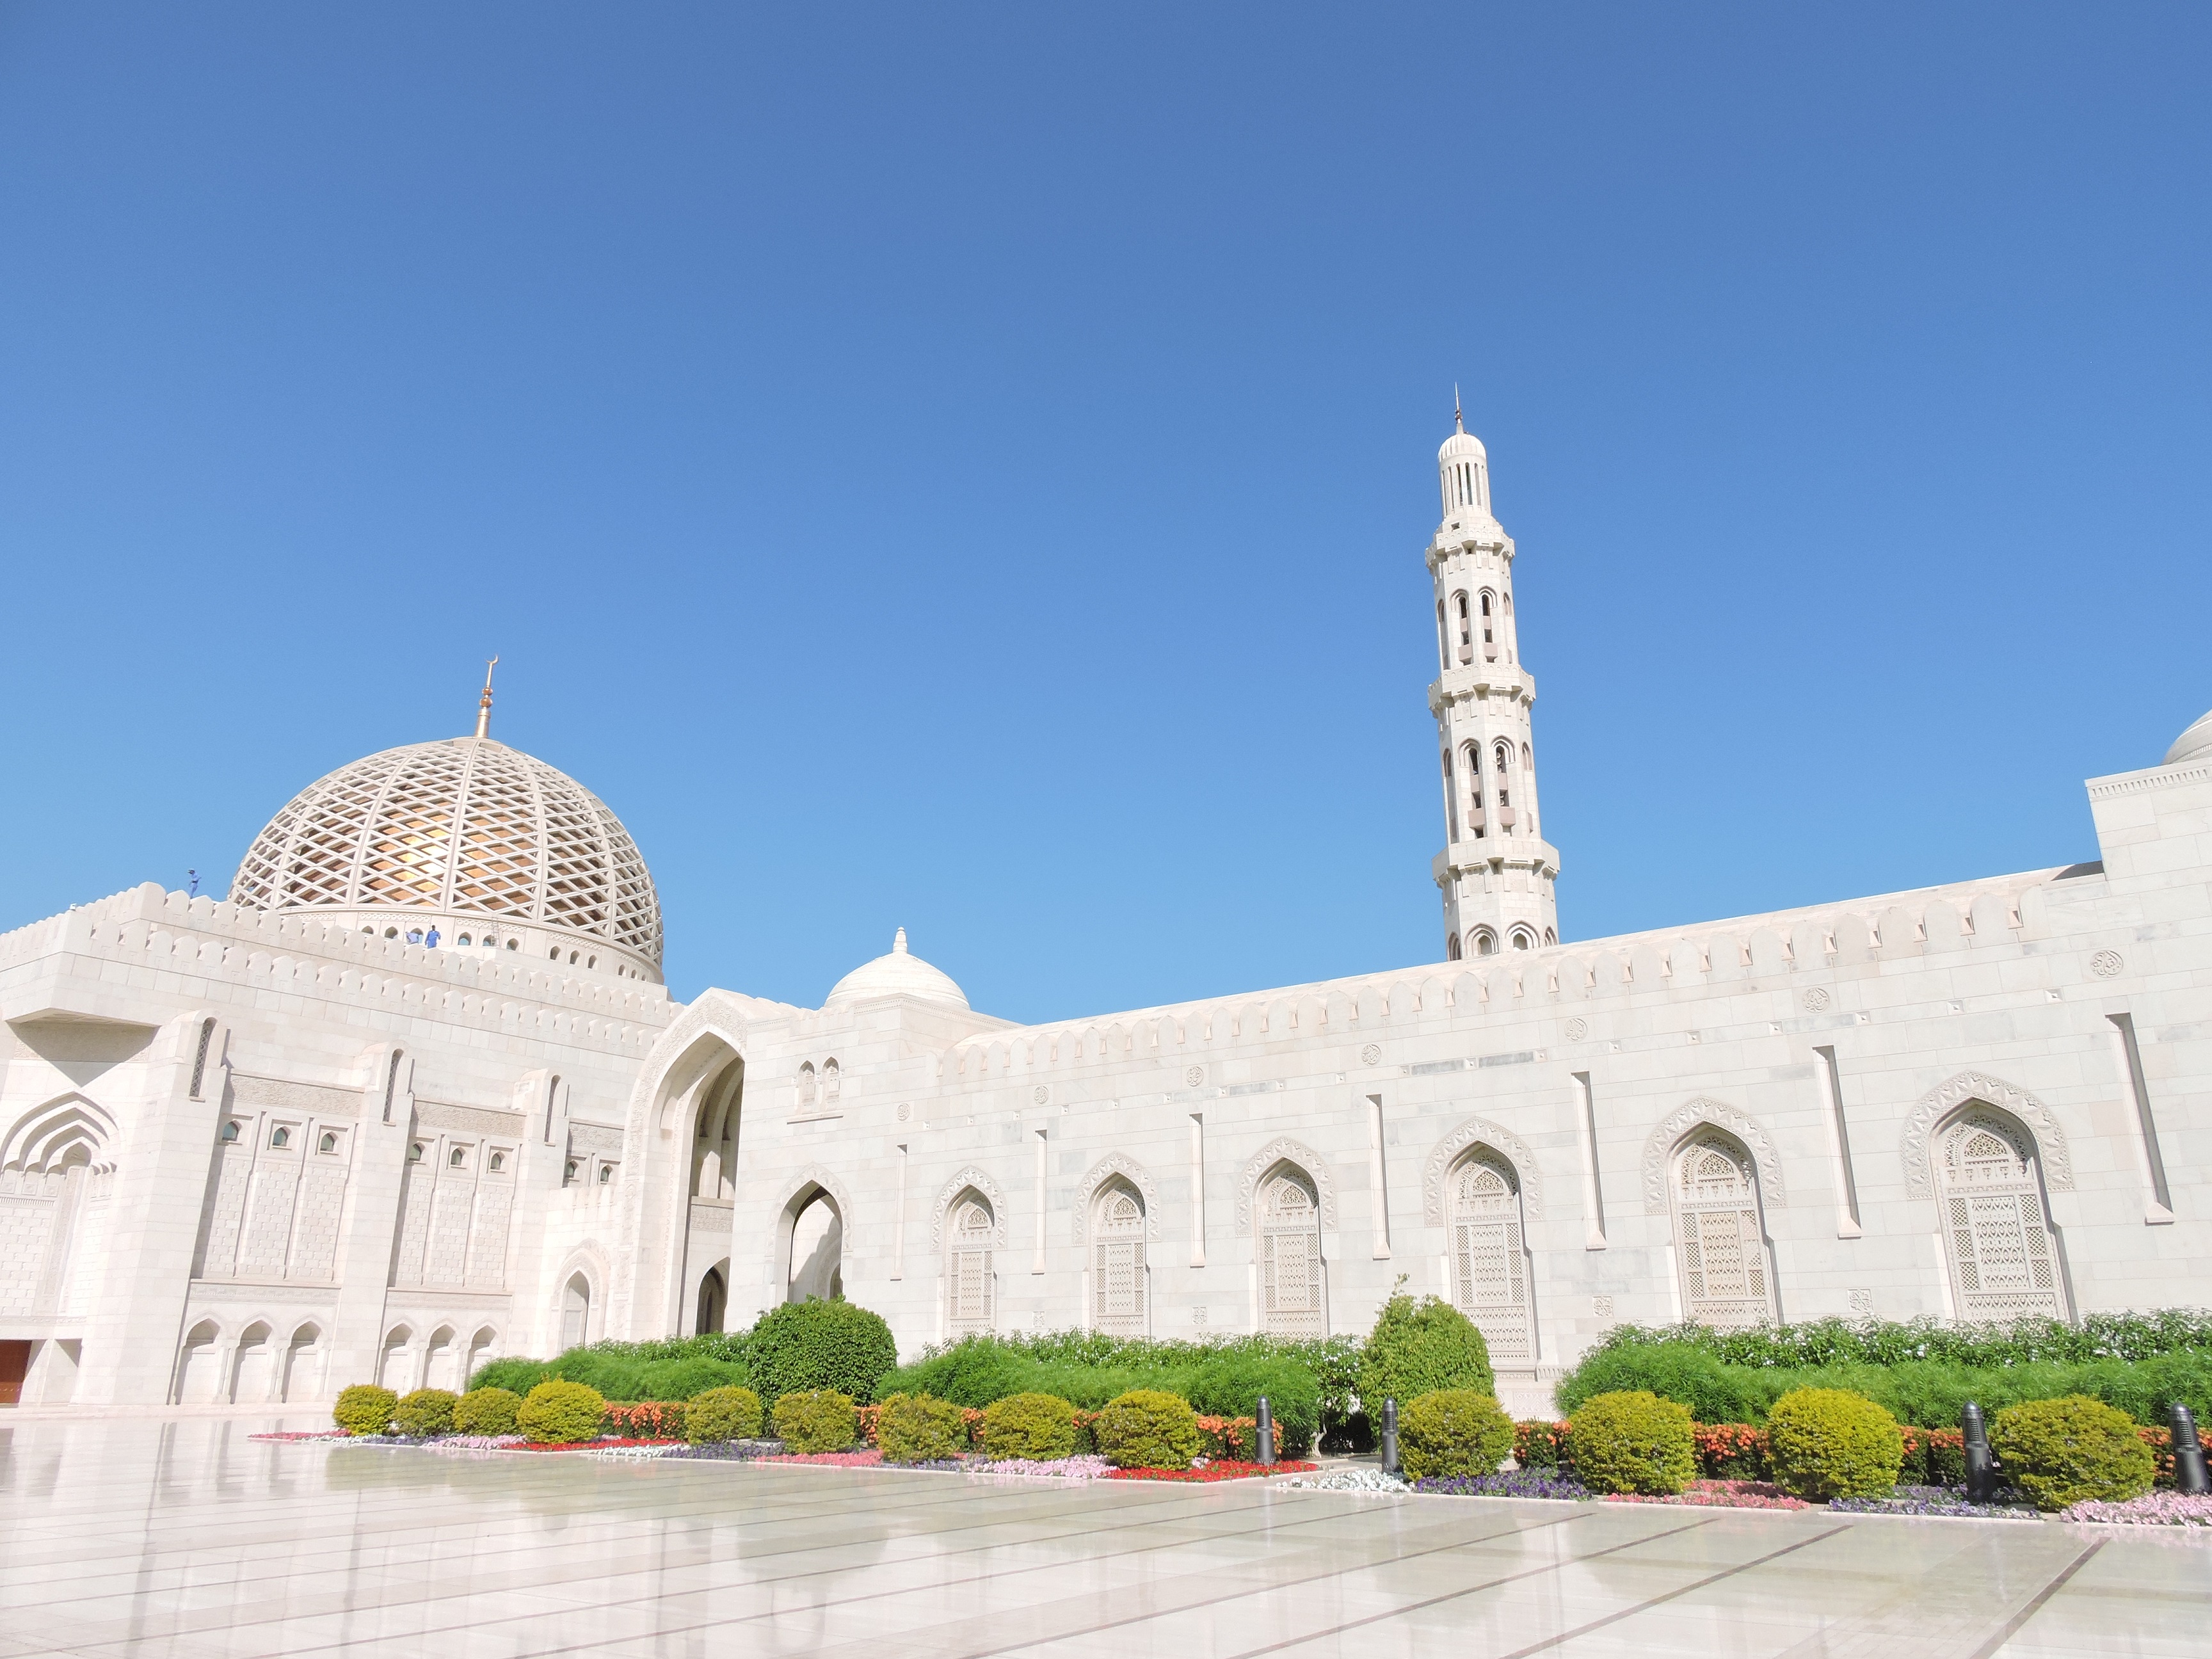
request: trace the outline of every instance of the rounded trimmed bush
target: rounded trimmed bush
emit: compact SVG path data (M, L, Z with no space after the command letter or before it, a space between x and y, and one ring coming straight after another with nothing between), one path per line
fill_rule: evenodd
M1782 1395L1768 1411L1769 1462L1775 1483L1791 1496L1813 1500L1886 1495L1897 1485L1902 1465L1905 1441L1893 1416L1877 1402L1845 1389L1802 1387Z
M521 1397L502 1387L480 1387L461 1395L453 1407L452 1422L455 1432L486 1436L514 1434Z
M755 1437L761 1429L764 1410L759 1395L749 1388L733 1385L708 1389L693 1397L684 1407L684 1431L686 1440L695 1444Z
M2155 1475L2155 1455L2139 1437L2134 1422L2122 1411L2082 1395L2017 1404L1998 1413L1990 1437L2005 1474L2044 1510L2057 1510L2084 1500L2120 1501L2150 1492Z
M341 1391L333 1407L333 1419L338 1426L355 1435L380 1434L388 1431L399 1398L392 1390L373 1385L353 1385Z
M839 1392L856 1400L872 1399L878 1382L897 1365L896 1346L886 1322L877 1314L841 1300L782 1304L764 1314L754 1327L745 1348L748 1379L764 1398L781 1400L785 1395L825 1390Z
M409 1394L398 1401L393 1414L394 1425L404 1434L422 1438L452 1432L457 1396L448 1389L421 1389Z
M1048 1394L1031 1392L1009 1395L984 1408L981 1427L983 1450L994 1460L1024 1459L1047 1462L1073 1455L1077 1442L1073 1406L1067 1401Z
M915 1463L957 1458L966 1448L968 1426L962 1407L924 1395L896 1395L881 1403L877 1431L877 1443L887 1463Z
M524 1400L516 1413L516 1426L534 1444L570 1444L599 1438L603 1430L605 1400L598 1390L580 1382L556 1379L537 1384Z
M1434 1475L1479 1475L1494 1473L1515 1445L1514 1424L1493 1396L1472 1389L1443 1389L1417 1395L1401 1413L1400 1422L1401 1462L1407 1477L1417 1480Z
M1609 1492L1665 1496L1680 1492L1697 1474L1692 1421L1688 1407L1643 1390L1608 1393L1589 1399L1570 1419L1569 1453L1577 1477L1593 1488Z
M1118 1468L1188 1469L1199 1454L1202 1442L1193 1407L1181 1397L1160 1390L1139 1389L1119 1395L1103 1408L1092 1428L1098 1452Z
M1426 1393L1450 1390L1495 1395L1495 1382L1485 1341L1476 1326L1457 1308L1433 1295L1417 1299L1400 1292L1388 1299L1361 1351L1357 1389L1361 1404L1373 1421L1380 1422L1384 1400L1395 1399L1403 1404Z
M850 1449L857 1437L857 1420L853 1397L833 1390L817 1389L785 1395L777 1400L773 1413L776 1434L793 1453L837 1452Z

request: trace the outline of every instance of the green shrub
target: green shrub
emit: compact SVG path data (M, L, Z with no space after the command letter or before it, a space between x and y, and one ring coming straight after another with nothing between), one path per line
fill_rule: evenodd
M492 1360L477 1369L469 1380L471 1391L495 1387L522 1397L539 1382L549 1379L553 1375L549 1362L523 1358L508 1358Z
M478 1387L459 1397L452 1410L452 1426L457 1433L496 1437L514 1433L520 1398L510 1390L497 1387Z
M1444 1389L1418 1395L1406 1406L1400 1417L1401 1463L1407 1478L1418 1480L1433 1475L1477 1475L1494 1473L1514 1446L1514 1424L1492 1396L1473 1389Z
M684 1436L693 1444L754 1437L759 1433L764 1412L758 1395L748 1388L732 1385L708 1389L692 1397L686 1405L684 1419Z
M877 1443L887 1463L916 1463L955 1458L966 1449L968 1435L963 1409L959 1405L924 1395L898 1395L882 1402L877 1429Z
M1417 1299L1400 1292L1389 1297L1362 1349L1358 1374L1358 1397L1371 1419L1379 1422L1384 1400L1395 1399L1402 1404L1422 1395L1440 1390L1462 1390L1494 1396L1495 1382L1485 1341L1473 1322L1456 1308L1433 1295Z
M1183 1395L1198 1413L1226 1417L1256 1418L1257 1399L1265 1395L1278 1427L1282 1452L1293 1457L1304 1455L1319 1429L1321 1390L1312 1371L1293 1360L1273 1357L1224 1355L1208 1360L1164 1386Z
M380 1434L386 1432L391 1425L398 1402L398 1395L392 1390L372 1385L353 1385L343 1390L333 1406L333 1417L337 1425L354 1435Z
M2025 1402L1999 1412L1992 1426L1991 1441L2006 1475L2045 1510L2057 1510L2083 1500L2125 1500L2150 1492L2155 1474L2155 1457L2125 1413L2097 1400L2080 1396Z
M983 1449L990 1458L1050 1461L1074 1455L1078 1440L1073 1407L1068 1401L1051 1395L1032 1392L1009 1395L984 1407L981 1427Z
M1904 1452L1904 1440L1893 1417L1882 1407L1862 1395L1838 1389L1807 1388L1784 1394L1769 1410L1767 1425L1770 1462L1774 1482L1791 1496L1814 1500L1887 1495L1898 1483Z
M819 1389L787 1394L778 1399L773 1410L776 1436L785 1441L790 1452L804 1453L844 1451L853 1445L857 1437L857 1419L852 1397L833 1390Z
M749 1384L749 1369L744 1364L722 1362L698 1355L644 1363L641 1368L642 1398L667 1401L687 1401L711 1389Z
M1191 1405L1179 1396L1156 1389L1135 1389L1108 1402L1092 1427L1099 1453L1119 1468L1187 1469L1200 1452L1200 1437Z
M1591 1487L1607 1492L1669 1495L1680 1492L1697 1474L1692 1416L1688 1407L1643 1390L1602 1394L1585 1401L1570 1419L1569 1454L1577 1476Z
M605 1400L597 1390L581 1383L556 1378L537 1384L523 1401L516 1413L516 1425L534 1444L572 1444L598 1438L602 1431Z
M1920 1360L1976 1368L2010 1368L2034 1363L2083 1364L2110 1358L2134 1363L2167 1354L2212 1352L2212 1310L2169 1309L2146 1313L2112 1312L2087 1314L2076 1324L2046 1316L2027 1316L2005 1323L1947 1324L1930 1318L1907 1322L1829 1318L1805 1323L1722 1331L1692 1322L1666 1328L1614 1327L1602 1339L1601 1350L1675 1342L1703 1348L1725 1364L1761 1369L1811 1369L1841 1364L1891 1366Z
M448 1389L421 1389L411 1392L397 1401L392 1421L400 1432L418 1438L452 1432L457 1396Z
M1672 1343L1600 1349L1585 1357L1555 1386L1555 1398L1561 1411L1571 1417L1585 1401L1602 1394L1643 1390L1686 1406L1697 1421L1707 1423L1757 1422L1763 1414L1757 1389L1708 1351L1687 1344Z
M887 1324L878 1315L843 1301L811 1301L782 1304L765 1313L749 1336L746 1361L752 1385L766 1397L779 1399L790 1394L830 1389L858 1399L873 1398L878 1381L896 1366L896 1347Z

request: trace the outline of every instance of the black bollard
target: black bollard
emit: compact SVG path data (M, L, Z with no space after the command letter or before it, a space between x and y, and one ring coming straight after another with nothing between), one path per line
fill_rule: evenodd
M1257 1462L1263 1466L1273 1466L1277 1461L1274 1428L1270 1403L1266 1396L1262 1395L1257 1399L1255 1430L1256 1454Z
M1994 1460L1982 1411L1977 1403L1968 1401L1963 1407L1961 1420L1966 1500L1974 1503L1988 1503L1993 1500L1996 1491Z
M2212 1492L2212 1474L2208 1474L2207 1461L2191 1410L2186 1405L2177 1403L2171 1407L2170 1418L2176 1490L2180 1493L2203 1495Z
M1400 1474L1398 1409L1395 1399L1388 1399L1383 1402L1381 1436L1381 1469L1385 1474L1395 1475Z

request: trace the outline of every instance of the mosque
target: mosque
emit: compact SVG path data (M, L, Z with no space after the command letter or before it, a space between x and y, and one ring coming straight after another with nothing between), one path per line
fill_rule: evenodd
M840 1293L887 1316L905 1353L969 1332L1083 1328L1140 1335L1363 1333L1396 1283L1457 1303L1486 1332L1509 1407L1545 1410L1553 1379L1609 1325L1694 1319L1726 1326L1838 1315L1981 1320L2202 1302L2212 1252L2212 714L2190 727L2156 764L2088 781L2100 860L1655 933L1563 944L1511 578L1516 549L1493 515L1485 447L1461 429L1439 451L1442 517L1429 544L1444 844L1431 866L1443 914L1435 961L1383 973L1026 1027L980 1012L901 934L807 1009L714 988L685 1006L664 988L662 915L648 866L614 812L578 781L490 737L489 688L473 733L374 754L312 783L268 822L222 902L142 886L0 935L0 1400L97 1407L321 1401L352 1382L456 1388L487 1357L739 1326L782 1299Z

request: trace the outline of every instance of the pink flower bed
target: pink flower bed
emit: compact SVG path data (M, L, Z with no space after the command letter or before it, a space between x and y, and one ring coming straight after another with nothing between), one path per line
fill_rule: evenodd
M1671 1496L1613 1494L1606 1498L1609 1502L1770 1510L1803 1510L1814 1507L1808 1501L1788 1496L1771 1483L1748 1480L1701 1480L1692 1482L1683 1492Z
M2064 1510L2061 1518L2069 1521L2145 1526L2170 1526L2212 1528L2212 1496L2189 1495L2165 1490L2122 1502L2083 1501Z
M872 1449L862 1451L807 1454L783 1454L750 1460L760 1463L805 1465L842 1468L877 1467L884 1463L883 1455L879 1449Z
M1316 1463L1286 1461L1270 1465L1218 1459L1187 1469L1126 1468L1112 1470L1109 1478L1116 1480L1140 1480L1179 1482L1206 1483L1312 1472L1319 1468Z
M1041 1477L1080 1480L1092 1480L1107 1477L1113 1470L1109 1461L1095 1455L1085 1455L1047 1461L1013 1459L988 1462L974 1466L971 1472L981 1476Z

